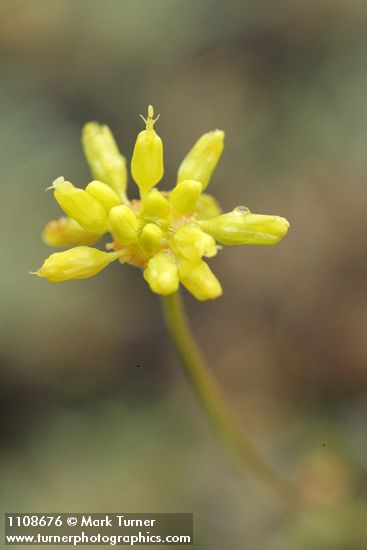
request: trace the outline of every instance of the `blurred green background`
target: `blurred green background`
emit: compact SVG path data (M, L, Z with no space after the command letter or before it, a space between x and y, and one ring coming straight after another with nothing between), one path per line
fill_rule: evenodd
M1 507L3 511L137 512L182 511L195 513L195 548L206 550L361 550L367 548L366 428L367 408L367 66L366 1L317 0L230 1L210 0L0 0L1 309L0 354ZM80 146L80 129L88 119L109 123L124 153L129 157L148 102L162 115L156 128L165 143L165 186L172 185L180 160L200 134L217 127L226 131L226 149L209 189L227 211L242 203L255 212L281 214L292 222L288 237L276 248L227 247L210 263L224 286L224 296L211 303L199 303L184 294L193 327L239 421L266 458L286 476L296 480L310 503L300 515L289 510L250 475L243 475L216 442L188 387L164 330L157 297L151 294L137 270L115 264L92 280L54 285L29 275L50 252L39 237L45 222L60 215L57 205L44 189L60 174L83 187L90 177Z

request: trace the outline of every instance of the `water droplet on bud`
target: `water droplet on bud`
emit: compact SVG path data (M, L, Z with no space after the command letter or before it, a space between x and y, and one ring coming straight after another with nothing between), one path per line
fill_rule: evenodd
M250 214L250 211L248 207L240 205L242 206L237 206L237 207L233 209L232 213L240 215L245 215Z

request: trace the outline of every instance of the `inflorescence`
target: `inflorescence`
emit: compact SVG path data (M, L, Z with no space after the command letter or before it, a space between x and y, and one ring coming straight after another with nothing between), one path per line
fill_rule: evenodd
M82 190L60 176L52 184L54 197L66 215L47 224L43 233L43 239L48 245L73 248L50 255L36 274L53 282L58 282L92 277L112 262L128 263L143 270L143 276L154 293L166 295L176 292L180 283L199 300L214 299L222 294L221 285L203 258L210 258L216 255L221 245L238 245L242 244L275 245L287 234L289 224L286 219L278 216L253 214L246 207L238 206L231 212L222 214L218 203L211 195L204 193L223 150L224 131L215 130L202 135L185 157L179 168L176 185L170 192L160 191L155 187L163 177L163 143L153 127L155 123L153 106L149 106L144 130L138 134L131 162L131 174L139 189L140 198L129 200L126 193L127 185L126 159L121 155L109 127L93 122L86 124L82 133L83 148L94 179ZM108 252L91 247L107 233L111 233L112 241L106 245Z

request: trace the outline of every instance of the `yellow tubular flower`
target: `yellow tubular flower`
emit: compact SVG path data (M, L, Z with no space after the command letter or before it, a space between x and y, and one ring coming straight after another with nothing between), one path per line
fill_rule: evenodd
M141 232L139 242L143 249L149 254L154 254L161 246L163 238L163 233L160 227L153 223L149 223L144 226Z
M201 136L179 166L177 184L168 191L160 192L155 186L163 176L163 148L161 139L154 130L154 108L149 105L145 128L137 137L131 163L132 173L140 192L140 198L129 201L126 195L126 169L125 162L108 127L92 122L84 126L82 140L86 156L94 178L83 190L61 177L53 182L54 197L68 216L47 224L43 232L43 241L54 246L77 245L73 249L49 257L37 274L52 281L60 281L90 277L116 258L122 263L128 263L140 269L153 292L164 295L176 292L180 282L199 300L214 299L222 294L222 289L217 279L203 259L215 256L221 247L218 243L225 245L249 244L274 245L284 237L289 227L288 221L278 216L252 214L246 207L237 207L231 212L224 214L215 198L203 192L209 182L223 150L224 132L216 129ZM108 253L83 246L93 244L108 231L112 236L106 248L114 252Z
M163 195L163 194L156 189L152 189L146 196L143 201L143 216L147 218L156 219L166 219L168 215L169 211L169 204L167 200Z
M218 280L208 266L204 261L195 262L181 261L179 264L179 277L180 281L195 298L201 301L218 298L222 293L222 288Z
M201 182L204 190L209 183L212 174L218 162L223 150L224 144L224 132L220 130L215 130L202 135L183 160L178 171L178 182L190 179L196 180Z
M121 256L123 252L115 252L109 253L100 251L100 250L85 246L79 246L66 251L55 253L47 258L40 269L35 272L37 276L45 278L53 282L61 282L70 280L85 279L94 276L112 262Z
M82 143L85 155L93 177L111 186L121 200L126 200L127 171L125 158L121 155L110 129L105 125L101 125L96 122L89 122L84 127L82 133Z
M202 191L202 185L199 181L193 180L185 180L178 183L175 188L171 191L169 200L177 212L183 215L191 213L194 209Z
M128 245L134 243L138 240L138 221L135 215L129 207L125 205L120 205L111 209L109 216L109 221L111 225L112 231L118 242L123 245Z
M49 222L44 229L42 234L42 238L45 243L52 246L66 246L89 245L93 244L99 240L101 236L100 234L92 233L86 231L75 221L66 217L62 217L60 218Z
M102 205L94 198L84 190L77 188L70 182L63 180L63 178L59 178L53 182L54 193L54 197L66 214L77 222L86 231L102 234L108 230L107 215Z
M131 168L132 175L139 188L141 196L144 197L148 191L162 179L164 171L163 160L163 149L162 140L155 131L153 127L157 119L154 119L154 112L153 107L149 104L148 111L148 116L146 120L142 117L146 124L146 129L140 132L137 138L132 157Z
M166 254L162 252L152 257L149 261L147 267L144 272L144 278L148 283L152 291L161 295L167 295L177 291L179 285L178 272L175 262Z
M94 180L87 185L85 190L100 203L108 214L112 207L116 206L121 204L121 201L113 189L106 184L96 180Z
M289 222L284 218L278 216L251 214L246 207L237 207L234 211L200 223L203 230L213 236L219 242L225 245L239 245L243 244L262 245L273 245L278 243L287 233L289 226Z

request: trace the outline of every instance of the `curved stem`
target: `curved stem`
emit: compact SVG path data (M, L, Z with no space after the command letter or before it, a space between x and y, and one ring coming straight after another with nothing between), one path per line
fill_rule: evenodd
M173 342L188 379L193 388L200 403L220 439L235 451L245 465L261 480L284 500L293 506L298 502L298 496L296 491L290 483L279 476L262 458L245 435L227 408L224 397L218 384L207 365L205 360L195 340L188 322L180 294L177 293L161 297L163 313L168 331Z

